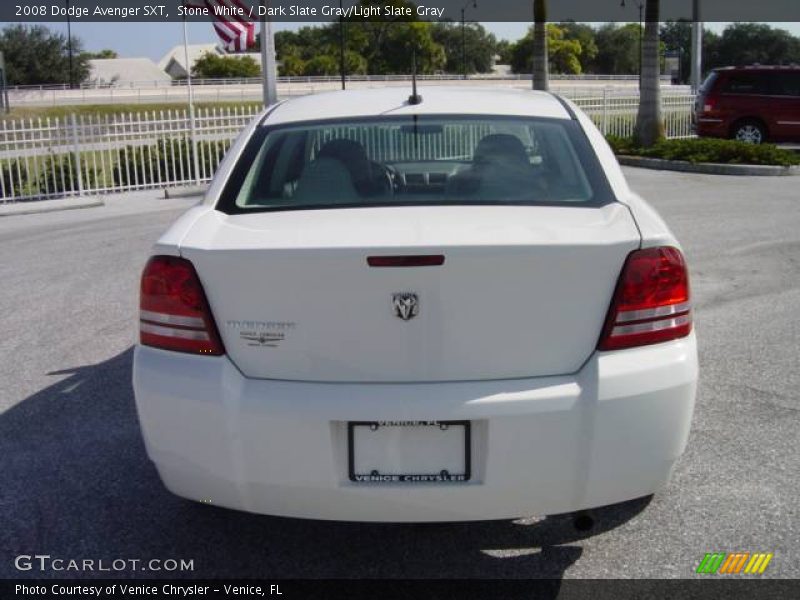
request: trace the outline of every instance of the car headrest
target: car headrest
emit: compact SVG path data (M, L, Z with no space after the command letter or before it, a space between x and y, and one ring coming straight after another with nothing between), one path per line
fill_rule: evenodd
M334 159L341 162L349 171L354 180L362 179L368 177L370 170L370 164L365 149L360 143L347 139L336 139L330 141L323 145L316 158Z
M359 197L353 184L350 174L345 166L338 160L327 158L319 158L306 166L298 181L294 196L298 204L344 204L358 201Z
M520 163L529 164L529 160L524 146L520 140L515 136L510 134L492 134L486 136L479 141L475 149L473 161L477 164Z

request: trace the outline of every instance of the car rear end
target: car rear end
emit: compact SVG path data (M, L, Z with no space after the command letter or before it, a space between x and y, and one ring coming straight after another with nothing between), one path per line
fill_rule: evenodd
M695 131L699 137L706 137L729 138L732 121L723 106L723 99L720 91L724 85L729 71L723 70L712 70L699 89L695 100L694 115Z
M223 506L273 515L361 521L462 521L567 512L648 495L664 485L687 440L698 373L687 269L678 244L654 212L630 192L600 135L583 115L546 97L547 115L443 115L432 93L420 107L399 106L391 118L341 118L318 122L268 120L240 143L212 189L213 202L193 210L161 241L142 276L141 341L135 352L134 389L147 450L167 487L180 496ZM331 160L325 143L344 138L363 144L377 183L347 180L347 160ZM528 192L516 197L515 176ZM382 165L391 167L385 190Z

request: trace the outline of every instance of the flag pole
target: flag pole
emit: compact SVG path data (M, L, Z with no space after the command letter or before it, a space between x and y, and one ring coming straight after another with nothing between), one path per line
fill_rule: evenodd
M261 0L260 5L260 19L261 23L260 34L260 46L262 67L263 87L263 101L265 107L277 103L277 85L276 87L277 73L274 40L272 30L271 21L268 16L269 0Z
M189 111L189 122L193 159L193 163L194 179L196 184L200 185L200 172L199 165L198 146L196 134L196 125L194 99L191 70L192 66L189 62L188 35L187 19L184 14L183 21L183 31L184 53L186 67Z
M701 20L700 5L700 0L693 0L693 11L691 35L691 63L690 80L692 93L697 94L701 84L702 70L703 24Z

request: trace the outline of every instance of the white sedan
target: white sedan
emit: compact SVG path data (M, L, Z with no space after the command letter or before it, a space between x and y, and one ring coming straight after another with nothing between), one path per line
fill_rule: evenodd
M687 443L698 373L687 268L677 240L653 209L631 191L609 147L591 121L569 101L537 91L433 87L414 100L398 88L339 92L302 97L271 107L243 132L222 163L202 203L189 210L158 241L141 279L140 344L136 347L133 376L136 402L147 451L168 490L189 499L257 513L319 519L402 522L482 520L570 512L650 495L664 485Z

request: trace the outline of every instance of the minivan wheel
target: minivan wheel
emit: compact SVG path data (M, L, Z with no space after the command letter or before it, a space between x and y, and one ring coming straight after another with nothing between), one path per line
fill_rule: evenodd
M733 138L739 141L752 144L762 144L766 139L766 132L764 126L756 120L744 120L737 123L733 129Z

